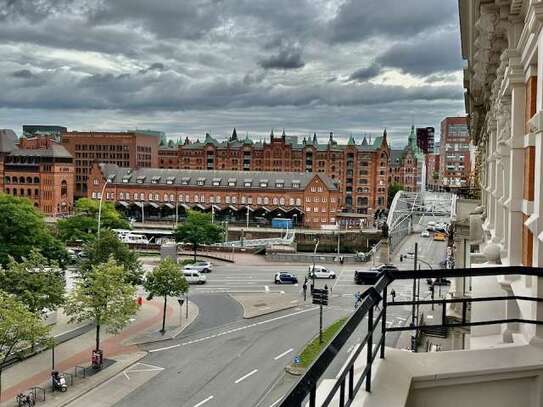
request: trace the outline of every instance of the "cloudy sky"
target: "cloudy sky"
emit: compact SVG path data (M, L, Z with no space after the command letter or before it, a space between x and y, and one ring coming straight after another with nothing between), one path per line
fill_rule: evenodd
M0 128L11 128L20 134L22 124L57 124L80 130L121 130L133 128L162 130L175 137L201 137L206 131L220 138L230 133L233 127L256 138L268 134L271 128L302 136L316 132L324 138L332 130L342 139L352 134L360 141L363 134L377 135L387 126L394 145L404 144L412 119L416 126L438 126L443 116L464 114L458 24L457 0L85 0L0 0Z

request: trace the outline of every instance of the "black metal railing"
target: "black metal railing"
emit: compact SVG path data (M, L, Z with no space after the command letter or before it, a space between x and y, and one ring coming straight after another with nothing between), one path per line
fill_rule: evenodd
M283 399L279 407L302 406L304 402L309 401L309 407L317 407L316 397L319 380L363 320L367 318L367 332L340 372L333 387L318 405L324 407L330 405L333 399L339 396L339 407L349 407L360 388L364 383L366 392L371 392L372 366L378 354L381 359L385 357L385 340L387 332L411 330L418 330L424 327L420 323L399 327L386 327L387 306L426 305L438 304L442 306L442 323L434 325L424 325L425 328L432 327L463 327L510 323L522 323L543 325L543 321L514 318L479 321L468 321L466 316L468 304L475 302L504 301L517 300L539 302L543 302L543 298L520 296L504 296L456 298L430 300L400 301L389 302L387 299L388 287L394 280L437 278L476 277L507 275L522 275L543 277L543 269L518 266L510 267L493 267L483 268L406 271L388 271L381 276L376 284L365 292L365 297L361 304L327 346ZM459 322L448 322L446 310L449 303L462 303L462 310ZM356 379L354 365L365 347L366 351L366 364L360 376ZM382 334L376 342L374 335L376 331ZM378 312L375 317L376 308Z

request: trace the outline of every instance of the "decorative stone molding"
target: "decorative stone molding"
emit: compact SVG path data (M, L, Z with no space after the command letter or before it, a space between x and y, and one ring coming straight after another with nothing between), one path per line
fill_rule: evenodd
M530 133L536 133L543 132L543 111L538 111L528 122L528 128Z

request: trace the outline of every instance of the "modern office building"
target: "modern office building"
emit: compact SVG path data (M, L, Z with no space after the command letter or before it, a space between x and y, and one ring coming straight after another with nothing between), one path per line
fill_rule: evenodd
M452 189L463 188L468 187L471 170L470 153L470 139L466 117L447 117L441 122L440 147L440 169L439 173L441 181L443 187Z
M312 138L300 140L295 136L287 136L284 130L280 136L275 136L272 131L267 141L255 141L248 138L239 138L235 129L232 134L226 141L219 141L207 133L203 141L191 142L188 138L176 148L165 147L160 150L160 167L165 168L204 170L306 172L326 175L337 182L340 195L339 205L342 212L371 217L376 210L386 208L389 152L386 133L372 140L364 139L357 143L352 135L346 144L339 144L330 132L327 142L321 143L315 133ZM173 157L176 151L178 160Z
M258 218L270 220L277 217L292 218L296 224L318 229L323 225L335 225L337 221L339 195L335 181L324 174L303 172L240 171L224 170L225 171L146 168L133 169L119 166L115 164L95 164L91 171L88 182L89 198L114 202L130 216L139 219L170 219L176 216L182 216L187 209L193 209L218 213L227 211L230 217L243 219L250 218L251 222Z
M93 163L112 163L121 166L134 168L147 167L158 167L158 152L160 141L160 134L153 134L134 132L86 132L73 131L62 134L62 143L74 158L75 172L75 197L87 197L87 179Z
M416 134L417 146L422 150L424 154L433 153L434 151L434 143L435 131L434 127L426 127L424 128L416 128Z

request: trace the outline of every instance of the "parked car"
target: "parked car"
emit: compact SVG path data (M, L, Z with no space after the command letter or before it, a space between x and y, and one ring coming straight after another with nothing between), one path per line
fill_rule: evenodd
M375 267L372 267L368 270L355 271L354 278L354 282L357 284L368 285L372 285L376 283L385 271L397 271L399 270L395 265L391 264L383 264Z
M213 268L212 264L208 261L196 261L196 262L189 264L188 264L184 266L184 270L194 270L203 273L207 273L211 272Z
M335 279L336 275L334 271L330 270L323 266L319 265L314 265L316 266L310 266L309 269L309 278L324 279Z
M206 276L203 274L195 270L183 270L183 274L188 284L205 284L207 280Z
M408 258L413 259L415 257L415 253L413 251L410 251L406 252L403 256L406 258Z
M430 235L429 231L425 230L426 231L421 232L421 237L426 238L430 237Z
M445 233L437 232L435 234L434 232L433 240L436 241L445 241L446 239L446 235Z
M297 277L293 273L285 272L279 272L275 274L275 278L274 280L275 284L294 284L298 283Z

